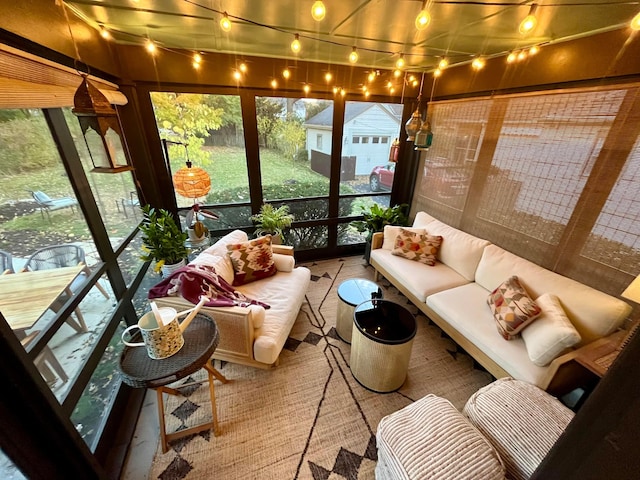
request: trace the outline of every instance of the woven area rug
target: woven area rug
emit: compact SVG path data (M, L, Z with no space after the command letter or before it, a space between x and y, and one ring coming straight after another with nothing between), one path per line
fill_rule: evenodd
M385 298L405 305L416 315L418 331L413 344L407 380L397 392L381 394L368 391L354 379L349 368L350 345L340 340L335 331L338 284L349 278L373 279L373 269L359 256L302 264L312 271L312 279L307 296L276 368L264 370L216 361L216 367L230 381L226 384L215 382L220 435L208 431L174 441L166 454L157 452L148 478L168 479L373 479L376 460L375 431L381 418L430 393L445 397L460 409L473 392L492 381L492 377L482 369L384 279L379 282ZM167 431L171 432L210 420L211 415L208 386L183 388L185 397L169 396L166 407ZM188 377L177 384L193 380Z

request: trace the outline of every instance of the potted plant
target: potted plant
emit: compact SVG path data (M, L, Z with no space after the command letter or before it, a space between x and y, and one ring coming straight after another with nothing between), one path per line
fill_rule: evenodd
M287 205L276 208L271 204L263 204L259 213L251 216L251 220L255 223L257 227L255 231L256 235L264 235L271 234L273 243L277 244L282 243L284 230L290 227L295 217L291 214Z
M163 276L168 276L173 270L185 265L185 259L189 253L185 244L187 233L182 232L178 226L172 214L168 210L154 208L146 204L142 209L143 219L139 228L142 233L142 247L143 253L140 258L145 261L157 261L154 268L156 272L162 271Z
M394 225L407 226L409 221L407 214L408 204L402 204L391 207L382 207L377 204L373 204L370 208L362 206L364 220L353 222L353 224L359 232L367 232L366 238L365 257L368 263L371 249L371 241L374 233L383 231L385 225Z
M218 216L212 212L208 210L201 209L199 204L195 203L187 214L185 220L188 230L188 236L190 240L195 242L202 241L209 233L207 228L201 220L206 218L214 220L218 220Z

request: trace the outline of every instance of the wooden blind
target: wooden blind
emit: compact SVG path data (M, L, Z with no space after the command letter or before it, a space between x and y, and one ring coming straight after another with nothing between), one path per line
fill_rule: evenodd
M48 108L73 106L73 96L81 81L81 75L74 70L34 56L5 45L0 44L0 108ZM90 79L109 100L114 105L125 105L127 101L126 97L118 91L116 85L96 77L89 75Z
M456 227L469 232L541 265L615 295L619 294L634 276L640 274L640 208L637 200L640 193L640 112L640 87L636 84L567 90L431 103L428 108L434 134L433 146L421 156L422 172L413 198L412 213L423 210Z

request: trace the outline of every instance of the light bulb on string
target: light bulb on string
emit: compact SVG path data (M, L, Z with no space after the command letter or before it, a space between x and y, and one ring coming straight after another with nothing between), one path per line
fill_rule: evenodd
M506 63L512 63L517 59L517 55L515 52L511 52L507 57L506 61L508 62Z
M346 96L346 91L343 87L340 91L340 95L343 97Z
M540 49L536 44L529 49L529 54L530 56L535 55L539 52Z
M146 49L149 53L154 54L156 53L157 49L157 48L154 42L149 39L147 39L145 46Z
M242 77L242 75L240 71L236 70L233 71L233 76L236 81L239 81Z
M324 4L321 0L317 0L312 6L311 11L312 16L315 21L319 21L323 20L326 14L326 9Z
M330 72L326 72L325 75L325 80L328 84L329 83L332 81L333 77L332 73Z
M110 33L105 27L101 25L100 28L100 36L106 40L110 40L112 37Z
M630 28L635 31L639 31L640 29L640 12L633 17L633 18L630 23Z
M447 60L448 59L443 57L440 61L438 65L439 70L443 70L449 65L449 61Z
M192 63L192 65L195 70L199 70L201 66L202 65L198 62L196 62L195 59Z
M286 68L282 71L282 74L283 78L288 79L289 79L291 75L290 71Z
M535 15L536 10L538 5L535 3L533 3L530 8L528 15L523 19L519 26L519 32L524 35L525 35L533 31L537 25L537 19Z
M423 0L422 8L415 20L415 25L417 30L421 31L427 28L431 20L431 16L427 8L426 9L427 0Z
M202 60L202 56L198 53L196 51L193 56L193 62L196 64L200 64Z
M303 92L304 90L305 94L308 94L310 92L311 88L309 84L305 84L303 88Z
M339 87L335 86L333 88L333 93L336 94L339 92Z
M227 13L225 11L223 15L223 16L220 20L220 26L223 31L228 32L231 30L232 25Z
M400 56L396 62L396 64L395 64L397 69L403 69L405 65L405 61L404 56L401 52Z
M517 58L518 61L522 61L527 58L527 53L523 50L518 53Z
M485 62L482 58L478 57L479 58L475 58L472 62L472 67L477 70L481 70L485 66Z
M359 56L357 52L357 50L355 46L352 47L352 52L350 53L349 58L350 63L354 64L357 63Z
M290 46L293 53L299 53L301 49L301 44L299 40L299 34L295 34L294 40L292 42Z
M441 76L442 74L442 70L440 68L436 68L434 71L433 76L437 78Z
M399 70L397 69L393 71L393 75L394 77L399 78L402 74L403 73Z
M271 82L271 87L275 89L276 87L277 89L278 84L276 79L272 79Z
M375 72L370 72L368 75L367 79L369 83L372 83L374 81L376 76Z
M239 72L246 73L248 70L248 68L246 64L244 63L240 63L240 66L239 64L238 69L241 71Z

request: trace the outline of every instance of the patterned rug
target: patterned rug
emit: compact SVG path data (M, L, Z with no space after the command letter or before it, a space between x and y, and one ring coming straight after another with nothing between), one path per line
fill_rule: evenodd
M381 394L368 391L354 379L349 368L350 345L340 340L335 330L338 284L349 278L373 279L373 269L359 256L302 264L311 270L312 276L306 302L302 307L276 368L264 370L216 361L216 367L230 381L226 384L215 383L220 433L217 437L209 431L174 441L166 455L157 450L149 477L155 479L310 479L314 480L343 479L373 479L376 460L375 431L381 418L430 393L445 397L460 409L473 392L491 382L492 378L386 280L379 281L385 298L406 305L416 316L418 330L413 344L407 380L397 392ZM208 386L183 388L184 397L169 396L165 407L168 433L207 421L211 416ZM202 372L177 384L198 379Z

